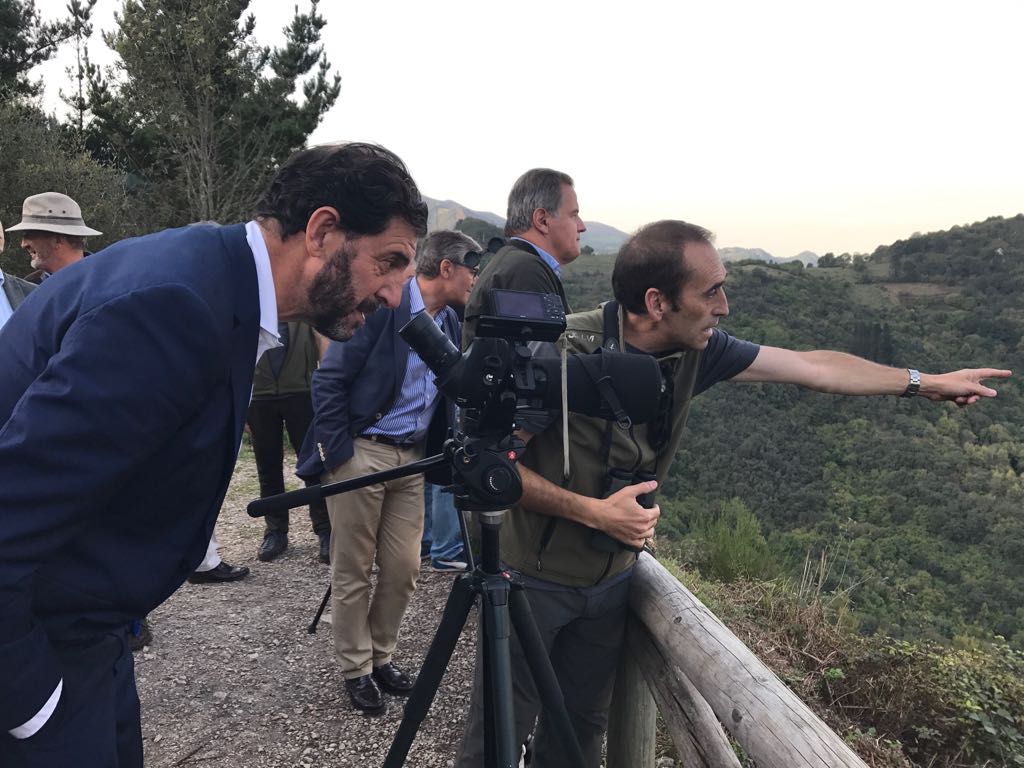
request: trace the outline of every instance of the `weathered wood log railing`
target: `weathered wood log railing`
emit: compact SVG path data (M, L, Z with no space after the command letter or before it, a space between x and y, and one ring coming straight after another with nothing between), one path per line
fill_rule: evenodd
M627 630L627 644L617 680L608 733L607 768L649 768L654 765L654 728L656 707L660 711L686 768L739 768L740 764L721 725L759 768L867 768L866 764L787 687L716 616L650 555L643 553L633 577L630 624Z

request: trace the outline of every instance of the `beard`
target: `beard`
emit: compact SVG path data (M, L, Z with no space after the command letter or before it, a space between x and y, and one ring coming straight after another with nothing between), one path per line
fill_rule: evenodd
M379 307L379 302L374 297L358 302L352 283L350 263L356 255L354 244L345 243L327 262L314 279L308 293L310 305L310 323L319 333L335 341L348 341L362 323L362 315L371 313Z

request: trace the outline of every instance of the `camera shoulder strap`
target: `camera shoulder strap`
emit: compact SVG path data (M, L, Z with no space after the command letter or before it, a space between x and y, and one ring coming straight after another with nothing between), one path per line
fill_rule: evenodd
M616 300L610 300L603 305L603 314L602 318L603 324L603 342L602 347L611 351L621 351L621 324L619 314L619 306Z
M602 355L602 374L596 383L600 394L614 416L615 421L607 420L602 447L604 466L609 466L610 455L613 436L613 430L616 425L625 431L632 431L632 421L624 410L607 373L604 352L622 352L622 335L621 318L617 301L611 300L603 305L603 341L598 353Z

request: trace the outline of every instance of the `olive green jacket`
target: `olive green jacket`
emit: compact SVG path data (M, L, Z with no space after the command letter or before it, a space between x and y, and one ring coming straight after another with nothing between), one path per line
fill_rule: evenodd
M570 520L550 516L518 506L511 509L501 533L502 559L510 567L528 576L574 587L595 585L633 566L637 554L624 548L611 554L592 545L592 529ZM608 465L629 469L636 463L636 449L625 430L612 426L609 460L603 459L607 421L572 413L569 417L569 444L570 470L568 478L564 477L561 419L530 441L520 462L550 481L575 493L594 498L604 497ZM635 425L633 431L641 451L640 469L656 473L660 485L664 479L681 440L698 371L700 351L687 350L659 357L663 365L672 368L673 400L671 413L672 429L666 445L657 453L648 442L647 425ZM564 337L570 354L588 354L604 345L603 310L569 315Z
M516 239L502 247L484 266L475 284L466 307L462 333L462 350L466 349L475 337L475 330L479 317L488 312L488 291L495 288L540 293L555 293L561 297L566 314L570 311L560 279L554 271L526 241Z
M265 399L306 392L310 392L312 374L318 366L319 352L313 330L305 323L292 321L288 323L289 341L284 360L276 377L274 374L269 355L264 354L256 366L253 387L253 399Z

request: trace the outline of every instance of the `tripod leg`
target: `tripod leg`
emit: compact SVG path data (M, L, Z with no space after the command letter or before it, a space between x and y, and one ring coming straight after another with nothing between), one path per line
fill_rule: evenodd
M328 585L321 603L317 612L312 622L307 629L307 633L312 634L315 632L331 595L331 585Z
M546 715L550 717L561 740L563 749L569 760L569 765L579 768L586 768L584 758L566 709L562 692L531 611L525 592L518 587L511 591L510 612L512 622L538 691Z
M511 625L509 614L509 600L510 586L507 578L493 577L485 580L482 587L482 614L484 681L485 767L514 768L519 764L520 745L515 742L515 734L510 651Z
M472 586L472 577L468 575L455 579L449 595L442 618L412 690L405 705L403 717L384 763L384 768L401 768L419 728L436 694L439 685L466 621L476 595Z

